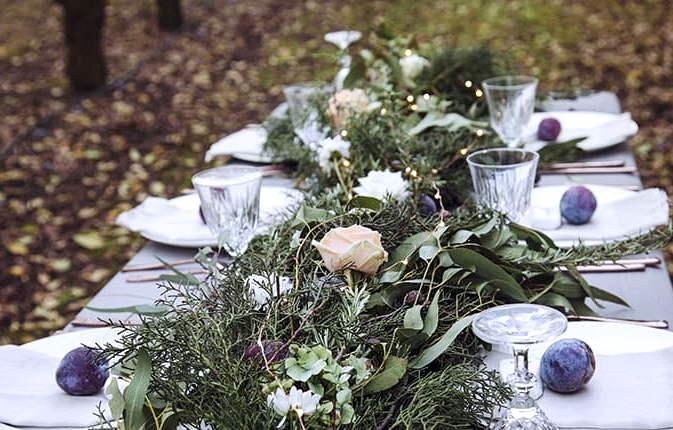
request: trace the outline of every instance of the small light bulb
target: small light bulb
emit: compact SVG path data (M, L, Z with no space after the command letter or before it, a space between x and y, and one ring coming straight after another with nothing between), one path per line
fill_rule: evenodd
M387 109L385 108L381 108L380 113L380 115L385 116L387 113Z
M346 138L348 134L347 130L342 130L340 133L341 137L345 138L345 136Z
M405 169L405 173L408 174L410 173L411 169L411 167L406 167Z
M414 100L414 96L412 95L408 95L406 98L406 99L408 103L412 103Z
M472 81L468 80L467 79L464 83L464 86L467 88L471 88L473 85Z
M410 49L406 49L404 52L404 56L408 56L412 55L412 51Z
M351 164L349 160L345 159L343 159L341 164L345 167L347 168L351 166Z
M466 155L468 151L467 148L463 148L461 149L460 149L459 153L464 156Z
M476 131L476 135L480 137L484 135L484 131L483 129L479 129Z
M481 98L483 96L483 92L479 89L478 88L475 92L476 97Z
M419 110L418 109L418 105L414 104L413 103L410 107L410 110L415 111Z
M430 95L429 93L424 93L422 97L423 97L424 100L429 100L431 96Z

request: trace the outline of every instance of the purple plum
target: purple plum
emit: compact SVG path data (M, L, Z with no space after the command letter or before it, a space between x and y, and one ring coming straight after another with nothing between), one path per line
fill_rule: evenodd
M555 141L559 135L561 131L561 124L558 119L552 117L548 117L541 120L538 126L537 135L538 139L544 141Z
M539 375L542 381L550 390L561 393L569 393L576 392L589 382L595 372L596 364L594 353L587 343L579 339L571 338L566 338L557 341L550 345L543 354L540 364Z
M428 217L437 212L438 208L436 203L434 199L426 194L422 194L419 199L418 206L418 210L419 214L423 217Z
M70 351L63 357L56 370L56 381L60 388L70 395L82 396L96 394L102 389L109 375L108 363L104 360L99 359L94 351L86 347L80 346Z
M560 213L567 223L577 225L588 223L596 210L597 202L596 198L591 190L581 185L569 187L563 194L560 201Z

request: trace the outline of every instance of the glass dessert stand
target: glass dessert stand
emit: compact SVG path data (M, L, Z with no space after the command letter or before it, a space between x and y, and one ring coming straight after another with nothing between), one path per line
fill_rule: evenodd
M514 395L500 417L491 424L490 429L509 430L557 429L541 409L535 400L542 395L542 385L538 378L528 370L528 352L530 345L550 340L562 334L567 329L567 319L562 313L546 306L531 304L511 304L493 307L477 314L472 323L472 329L476 336L488 343L511 346L514 358L514 372L507 376L506 380L514 390Z

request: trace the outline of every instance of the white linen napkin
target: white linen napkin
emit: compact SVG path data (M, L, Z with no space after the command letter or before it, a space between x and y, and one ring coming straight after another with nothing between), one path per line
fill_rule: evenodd
M206 163L210 161L219 155L230 155L247 161L260 162L272 162L271 158L263 154L263 147L267 137L267 133L265 129L258 125L251 125L222 138L210 146L206 153L205 158Z
M639 127L628 112L617 115L601 115L600 119L595 119L595 113L587 112L588 119L584 119L582 112L550 112L534 115L527 127L523 138L527 149L538 150L549 143L537 139L537 130L541 117L552 116L558 117L562 124L561 132L557 139L560 143L579 138L585 138L576 145L588 152L599 150L624 141L629 137L637 133Z
M561 394L546 390L539 403L544 412L561 429L608 429L613 430L648 429L652 430L673 429L673 347L660 350L618 355L596 355L596 367L595 374L587 385L575 393Z
M611 201L601 201L600 191L596 191L598 203L595 213L588 223L580 225L572 225L561 222L558 204L560 197L553 193L545 193L542 186L539 192L535 194L532 204L532 221L526 223L546 234L555 241L576 241L592 242L617 240L644 233L657 226L667 224L669 220L669 208L667 194L662 190L653 188L640 191L625 193L626 197Z
M587 136L585 140L578 142L577 147L586 151L592 151L604 147L606 142L620 142L625 140L634 133L637 129L634 132L634 123L630 113L624 113L615 117L615 119L591 128L590 133L587 135L587 130L568 130L562 133L563 140L569 140L580 137Z
M70 396L56 384L55 373L61 359L14 345L0 346L0 422L8 426L27 427L52 427L83 428L98 424L97 405L101 404L101 410L107 410L108 401L102 392L92 396Z
M194 194L190 198L194 200L193 208L189 209L179 206L164 198L149 196L141 204L130 210L119 214L116 220L116 224L127 228L155 241L170 244L180 244L202 246L209 244L216 244L214 236L200 218L198 211L199 207L198 195Z

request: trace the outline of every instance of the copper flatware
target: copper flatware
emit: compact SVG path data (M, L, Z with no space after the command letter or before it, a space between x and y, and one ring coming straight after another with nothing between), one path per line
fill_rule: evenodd
M145 264L128 265L124 266L121 270L122 272L139 271L163 269L169 266L176 266L188 264L195 263L195 259L192 258L188 259L176 260L171 262L161 263L162 262Z
M568 321L583 321L604 322L619 323L643 326L648 327L660 329L668 329L669 325L666 320L639 320L603 317L593 316L569 315L567 317Z
M620 167L625 165L625 161L621 160L606 160L604 161L573 162L555 163L545 167L548 169L557 169L580 168L585 168L608 167Z
M161 275L150 275L146 276L130 276L126 278L126 282L131 283L151 282L155 281L159 281L162 279ZM201 275L209 272L202 270L200 271L194 271L186 272L192 275Z
M77 318L72 320L69 324L75 327L109 327L116 327L117 325L132 326L137 326L143 323L139 322L141 321L133 320L135 321L116 320L88 319L86 318Z
M618 166L614 167L582 167L560 168L544 168L539 170L539 174L602 174L625 173L633 173L637 172L637 167L633 166Z

